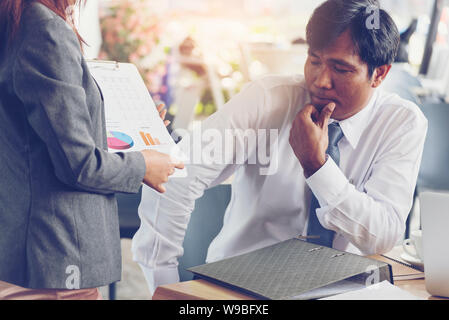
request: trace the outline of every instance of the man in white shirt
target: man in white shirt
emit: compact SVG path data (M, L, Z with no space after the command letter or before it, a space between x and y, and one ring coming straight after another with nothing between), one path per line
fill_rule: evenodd
M305 77L270 76L250 84L220 110L202 123L203 133L211 130L224 136L229 132L267 132L270 138L255 141L238 136L235 147L223 152L224 162L192 162L187 168L189 174L187 178L171 180L166 187L167 193L160 195L145 187L139 211L141 226L133 240L134 260L140 264L152 293L157 286L178 281L177 258L183 254L182 243L195 200L203 195L204 190L220 183L233 174L232 198L226 211L222 230L210 245L206 261L210 262L241 254L301 235L311 240L317 236L323 238L317 242L337 249L365 255L383 253L390 250L403 235L406 220L411 206L427 128L427 121L416 105L397 96L382 91L378 88L387 75L397 51L399 36L396 25L383 9L373 13L372 6L378 3L373 0L358 1L330 0L316 9L307 27L309 54L305 69ZM210 137L196 138L194 132L193 139L183 139L179 146L188 153L191 142L207 148ZM266 146L270 152L269 162L252 161ZM237 152L246 148L244 161L236 164ZM331 135L331 127L338 129L338 139ZM327 236L329 243L322 242Z

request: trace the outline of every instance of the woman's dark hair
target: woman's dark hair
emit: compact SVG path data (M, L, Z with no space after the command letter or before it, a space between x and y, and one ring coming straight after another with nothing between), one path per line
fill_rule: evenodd
M79 40L81 46L84 42L74 25L73 17L67 12L68 8L81 0L1 0L0 1L0 47L10 42L19 30L20 23L23 13L27 6L28 6L35 2L39 2L47 7L71 25ZM82 0L84 2L87 0Z
M376 68L385 65L393 63L397 53L400 40L400 36L396 25L387 12L380 8L379 2L375 0L329 0L316 8L307 26L307 43L312 51L317 51L325 49L334 43L339 36L347 30L349 30L357 53L360 57L368 66L368 74L370 78Z

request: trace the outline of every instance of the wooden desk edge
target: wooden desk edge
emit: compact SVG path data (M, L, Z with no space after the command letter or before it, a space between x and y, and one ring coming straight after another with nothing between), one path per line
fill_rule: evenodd
M156 289L156 290L153 296L152 300L206 300L197 297L193 295L177 290L174 288L170 286L161 286Z
M191 281L181 282L167 285L159 286L156 290L153 296L153 300L210 300L212 296L214 300L257 300L254 298L228 288L223 287L205 280L193 280Z

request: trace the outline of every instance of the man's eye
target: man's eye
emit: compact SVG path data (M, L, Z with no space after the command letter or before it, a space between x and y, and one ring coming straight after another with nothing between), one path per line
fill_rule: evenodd
M350 71L345 69L341 69L336 67L335 68L334 67L335 71L342 74L349 73Z
M322 64L320 62L316 60L314 62L312 59L311 64L316 66Z

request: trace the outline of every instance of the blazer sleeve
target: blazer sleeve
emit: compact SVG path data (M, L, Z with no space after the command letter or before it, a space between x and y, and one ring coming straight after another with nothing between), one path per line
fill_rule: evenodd
M18 51L13 68L13 86L16 94L24 105L27 119L32 128L46 145L54 168L56 177L65 184L85 191L104 194L119 192L136 193L140 188L145 172L145 164L143 156L138 152L112 154L97 146L91 134L92 129L99 124L92 122L86 100L86 95L83 84L82 56L78 39L67 23L58 17L37 23L32 28L28 28Z

